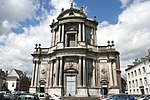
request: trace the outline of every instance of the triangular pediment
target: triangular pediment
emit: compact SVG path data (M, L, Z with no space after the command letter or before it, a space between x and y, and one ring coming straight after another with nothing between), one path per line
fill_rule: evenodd
M75 30L72 26L69 30L71 31Z
M86 18L86 16L83 11L76 9L72 8L74 9L68 9L64 11L61 12L57 19L60 19L70 17L81 17Z
M19 70L14 69L13 68L7 76L8 77L15 77L20 78L21 75L23 75L23 72Z

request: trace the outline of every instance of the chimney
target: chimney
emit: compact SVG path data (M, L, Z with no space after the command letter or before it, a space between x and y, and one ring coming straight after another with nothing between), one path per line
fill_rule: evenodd
M6 77L8 75L8 71L6 69L6 75L5 73Z

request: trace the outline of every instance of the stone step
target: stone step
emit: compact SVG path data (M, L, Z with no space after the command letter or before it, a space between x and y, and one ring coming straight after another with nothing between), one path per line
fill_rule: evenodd
M100 100L100 98L98 97L62 97L61 100Z

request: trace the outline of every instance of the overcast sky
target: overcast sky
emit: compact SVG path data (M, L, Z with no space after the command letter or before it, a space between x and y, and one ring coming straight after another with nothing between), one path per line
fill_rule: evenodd
M49 25L51 24L52 20L57 18L57 17L61 11L62 7L65 9L69 9L71 4L73 1L74 7L80 8L82 6L84 7L84 11L91 20L93 16L97 16L97 22L99 23L97 32L98 44L99 46L107 45L107 40L114 40L116 48L116 50L120 52L121 64L121 70L124 71L125 67L129 64L136 58L140 58L144 57L149 54L147 52L150 47L150 0L0 0L0 67L4 70L10 70L14 68L25 71L31 75L32 69L32 58L31 54L33 51L36 43L41 43L43 47L50 47L51 37L50 29Z

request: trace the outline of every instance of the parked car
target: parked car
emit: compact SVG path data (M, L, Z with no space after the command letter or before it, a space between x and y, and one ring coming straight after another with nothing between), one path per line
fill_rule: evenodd
M137 100L143 95L140 94L130 94L135 97L133 98L136 100Z
M0 93L0 100L4 100L4 93Z
M35 94L23 94L19 96L18 95L17 100L39 100L39 97Z
M147 100L149 99L146 99L150 97L150 94L146 94L141 96L136 100Z
M4 96L4 100L15 100L15 96L14 95L10 93L7 93L2 96Z
M106 97L108 98L102 99L103 100L135 100L134 97L134 96L127 94L116 94L114 95Z
M61 97L55 94L51 95L50 96L50 100L61 100Z
M143 100L150 100L150 97L147 97Z
M39 100L49 100L49 96L48 93L37 93L37 94L39 98Z

